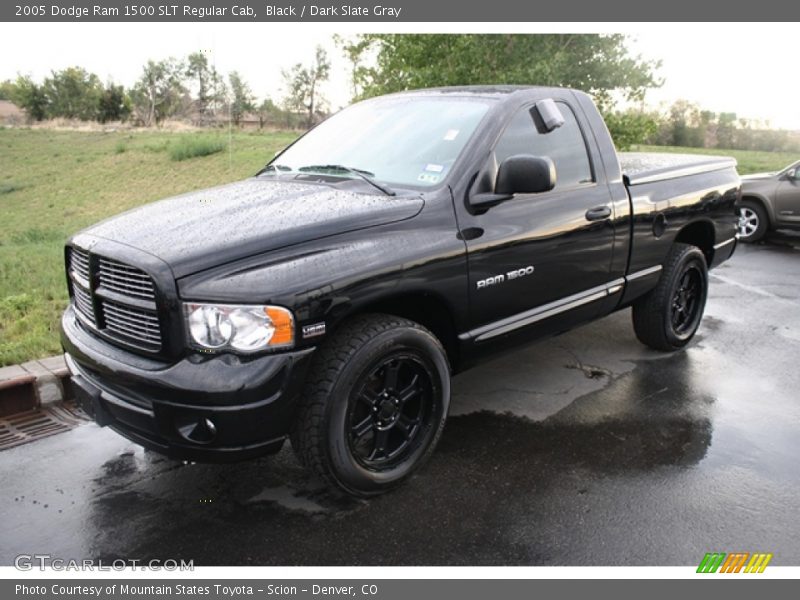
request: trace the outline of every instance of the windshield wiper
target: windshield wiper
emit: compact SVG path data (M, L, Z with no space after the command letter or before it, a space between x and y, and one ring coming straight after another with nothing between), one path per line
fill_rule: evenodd
M297 169L301 172L322 171L339 171L348 173L359 177L388 196L395 196L396 192L386 186L379 183L373 179L374 174L366 170L348 167L343 165L331 164L326 165L308 165Z

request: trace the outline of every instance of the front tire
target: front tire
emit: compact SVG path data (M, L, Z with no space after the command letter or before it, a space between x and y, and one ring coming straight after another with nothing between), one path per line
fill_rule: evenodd
M352 495L368 497L389 491L409 478L432 453L442 432L449 407L450 393L450 372L445 352L440 343L428 330L409 320L387 315L363 315L343 323L337 332L318 349L299 407L291 437L293 449L303 464L329 484Z
M769 228L769 222L767 214L762 205L757 202L750 200L744 200L739 207L740 222L739 220L739 238L742 242L749 243L753 243L763 239Z
M635 334L642 343L656 350L671 352L686 346L695 334L701 321L707 297L708 283L708 273L705 257L701 250L695 246L675 242L664 265L661 276L655 288L633 304L632 318Z

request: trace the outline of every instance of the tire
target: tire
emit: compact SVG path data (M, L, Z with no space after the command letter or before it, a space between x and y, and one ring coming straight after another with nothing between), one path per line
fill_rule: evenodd
M671 352L686 346L695 334L701 321L707 297L708 285L708 275L705 257L701 250L695 246L675 242L666 260L659 280L655 288L633 304L632 317L635 334L642 343L656 350L667 352Z
M763 239L769 228L769 218L763 206L758 202L750 200L744 200L739 207L740 220L739 225L739 238L742 242L749 243L753 243Z
M318 349L298 409L290 438L294 451L303 464L330 485L351 495L369 497L389 491L408 479L431 455L442 433L450 402L450 370L445 352L438 338L417 323L394 316L374 314L359 316L343 323L335 334Z

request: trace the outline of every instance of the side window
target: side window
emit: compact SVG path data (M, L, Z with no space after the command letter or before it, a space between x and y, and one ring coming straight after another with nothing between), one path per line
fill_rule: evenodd
M538 131L528 108L523 108L514 116L495 147L495 157L498 165L507 157L517 154L527 154L550 157L556 166L557 183L555 190L592 182L594 180L585 141L573 111L566 103L556 102L566 121L562 126L550 132L542 133Z

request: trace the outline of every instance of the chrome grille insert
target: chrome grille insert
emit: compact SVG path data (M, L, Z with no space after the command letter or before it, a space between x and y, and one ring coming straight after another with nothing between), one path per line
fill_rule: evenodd
M75 308L83 317L89 321L91 325L96 326L96 320L94 312L92 300L90 294L78 285L77 284L73 286Z
M160 347L161 337L158 319L154 314L138 309L121 305L112 301L104 300L102 306L104 321L107 330L123 337L149 345Z
M108 289L126 295L155 300L155 289L151 278L144 272L136 268L104 258L99 258L99 284Z
M85 288L89 288L90 272L88 253L73 247L71 248L69 253L70 261L70 270L73 276L77 276Z

